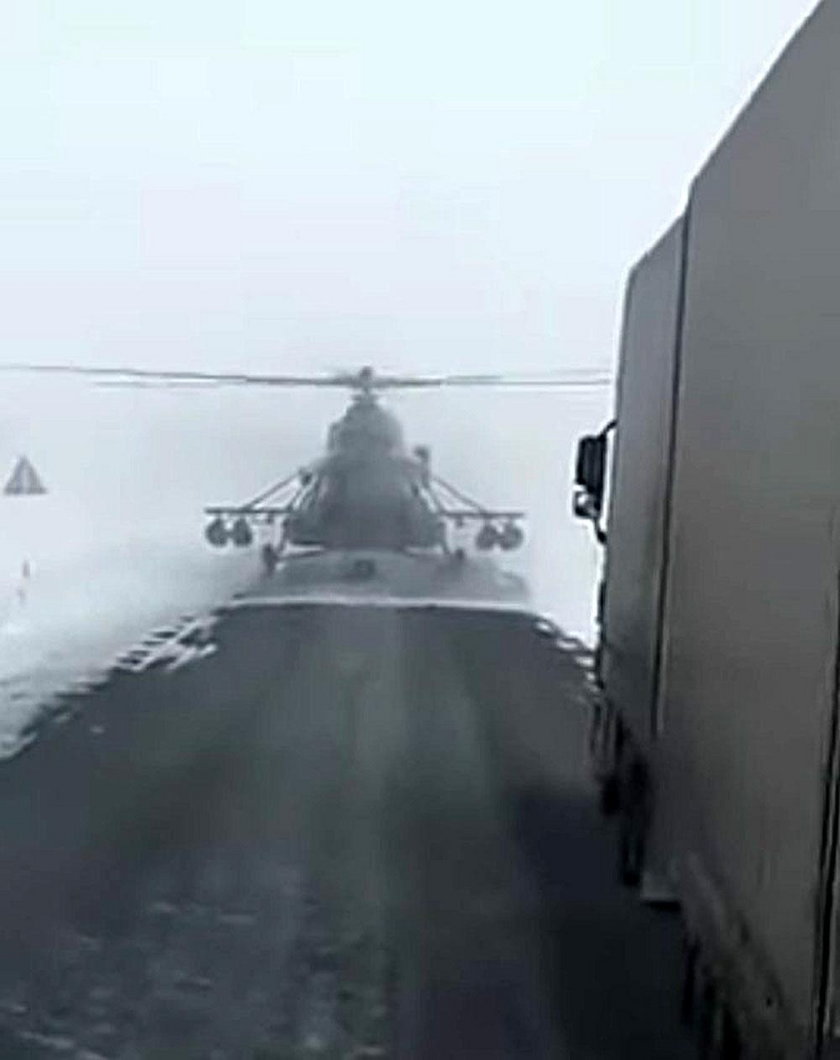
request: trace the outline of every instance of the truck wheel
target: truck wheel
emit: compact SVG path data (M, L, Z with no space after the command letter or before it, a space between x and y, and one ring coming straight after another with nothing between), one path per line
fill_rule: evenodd
M720 1060L742 1060L743 1054L742 1044L738 1026L729 1008L724 1008L722 1015L720 1050Z
M640 881L644 863L647 826L651 816L651 793L647 765L640 755L633 753L628 755L625 763L618 774L619 780L619 864L621 881L628 886L637 886Z
M691 1026L694 1021L696 1010L696 997L698 981L698 970L699 950L696 943L686 939L683 943L683 974L680 1007L680 1014L681 1022L686 1026Z
M713 1060L715 1054L716 1024L718 1012L718 997L714 982L704 970L700 977L700 981L698 1013L698 1034L699 1056L702 1060Z
M629 887L637 887L641 880L644 858L644 833L638 822L630 814L625 812L622 816L619 827L619 876L623 885Z
M703 983L700 998L699 1040L699 1053L701 1060L742 1060L743 1056L742 1044L737 1024L723 995L707 970L703 976Z
M613 773L609 773L600 783L599 800L599 809L601 814L606 817L614 816L618 810L620 801L619 792L619 784L617 776Z

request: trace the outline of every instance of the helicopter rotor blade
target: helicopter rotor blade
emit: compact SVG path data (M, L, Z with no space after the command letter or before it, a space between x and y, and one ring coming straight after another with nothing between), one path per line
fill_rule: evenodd
M367 392L394 389L422 389L482 387L550 389L597 388L611 386L615 379L607 370L599 368L570 368L537 375L501 373L426 376L378 375L368 368L353 372L344 371L330 375L292 375L220 372L193 370L157 370L132 367L92 366L70 364L0 363L0 372L11 373L86 377L96 380L99 385L121 387L175 388L241 386L341 388Z
M180 383L285 386L340 386L349 385L349 377L303 376L265 375L247 373L212 372L189 370L157 370L132 367L90 366L67 364L10 363L0 365L0 371L11 373L79 376L119 381L157 384Z
M363 369L357 373L344 372L334 377L334 384L352 386L370 390L409 389L429 389L449 387L524 387L541 388L587 386L611 386L615 380L608 368L583 366L560 369L552 372L530 373L497 373L430 375L408 376L374 373L369 369Z
M615 380L608 372L591 372L587 374L574 375L518 376L499 374L406 378L388 377L377 379L374 388L379 389L427 389L484 387L549 389L554 388L599 387L611 386Z
M92 366L73 364L0 363L0 371L12 374L31 374L77 376L98 379L116 386L157 386L201 384L211 385L344 388L357 389L377 389L403 385L437 385L423 380L392 380L375 375L371 369L365 368L355 372L345 371L322 375L297 375L263 374L244 372L213 372L198 370L147 369L130 366Z
M497 387L506 388L515 387L538 388L600 387L612 385L614 379L607 371L593 370L569 370L562 373L530 376L501 374L477 376L445 376L440 381L440 387Z
M93 381L92 385L97 389L116 390L152 390L181 391L196 392L220 389L224 384L214 380L154 380L107 378L98 378Z

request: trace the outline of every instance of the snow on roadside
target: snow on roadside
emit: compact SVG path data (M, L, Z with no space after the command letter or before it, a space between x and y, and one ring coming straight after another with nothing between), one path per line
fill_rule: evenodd
M112 532L106 540L93 541L65 503L47 496L0 501L3 529L0 541L0 750L22 730L49 697L80 678L106 668L116 655L151 629L189 612L206 610L223 601L252 577L257 563L253 553L211 553L196 533L193 538L133 538Z

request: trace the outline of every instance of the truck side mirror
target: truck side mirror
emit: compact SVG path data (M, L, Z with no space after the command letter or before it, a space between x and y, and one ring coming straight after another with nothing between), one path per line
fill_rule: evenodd
M603 501L605 480L607 439L604 433L594 436L584 436L578 444L575 483L583 491L587 494L599 512Z
M573 511L575 516L592 522L597 540L603 545L607 539L600 522L604 501L608 444L608 436L617 426L616 420L611 420L598 435L589 435L581 438L578 445L575 475L575 487L573 501Z

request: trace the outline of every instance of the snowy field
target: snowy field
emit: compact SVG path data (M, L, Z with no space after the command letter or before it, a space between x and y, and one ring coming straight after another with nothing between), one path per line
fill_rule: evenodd
M0 742L21 729L48 695L105 666L152 627L215 605L249 580L258 567L254 553L214 552L203 541L203 503L241 501L320 453L328 423L342 413L345 395L224 391L178 392L106 390L79 383L4 381L0 415L0 475L5 483L20 454L29 457L48 489L46 496L0 497ZM409 443L429 442L437 471L486 503L528 510L528 542L522 553L505 561L531 583L535 605L571 632L590 640L599 555L588 531L570 518L570 476L576 436L602 423L610 396L486 392L479 395L449 394L394 396L388 403L404 422Z

